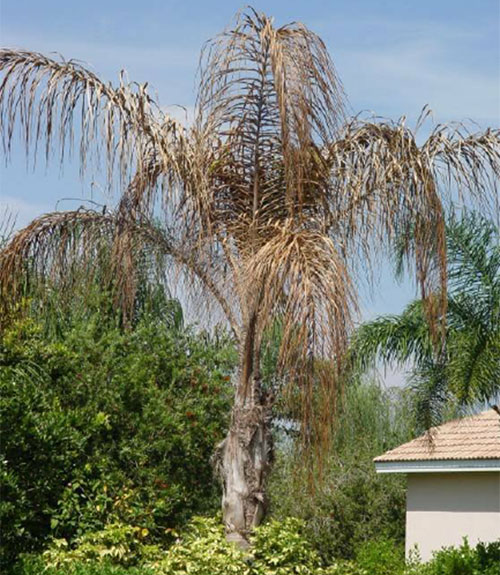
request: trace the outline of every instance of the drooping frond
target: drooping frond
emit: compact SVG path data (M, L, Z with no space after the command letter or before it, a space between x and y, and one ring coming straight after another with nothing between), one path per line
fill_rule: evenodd
M440 194L439 182L425 148L417 145L415 134L401 121L397 123L383 121L377 122L367 122L356 119L347 125L341 137L331 145L328 152L332 178L332 192L330 196L332 220L331 233L345 238L351 252L360 256L365 268L370 269L370 261L379 256L381 251L389 252L396 239L404 238L402 253L415 270L415 277L420 289L428 320L433 327L437 326L439 318L444 318L446 309L445 287L446 283L446 249L443 199Z
M198 190L207 194L202 205L210 219L244 243L255 242L257 248L266 238L259 228L271 221L282 220L305 213L311 214L321 206L320 195L326 193L327 172L320 150L336 136L344 117L344 103L342 89L325 46L319 38L299 23L276 29L268 17L251 10L238 16L235 25L207 45L202 65L196 128L201 152L199 156L204 166L205 181Z
M362 255L365 264L383 246L391 248L395 241L399 242L400 253L409 265L415 266L416 280L420 288L427 318L433 326L446 315L446 251L444 207L450 205L454 192L453 185L461 193L468 192L468 202L489 213L494 213L500 167L500 131L489 130L479 134L470 134L462 124L455 127L437 126L423 145L418 146L415 134L403 123L355 121L347 126L343 135L330 147L329 156L332 167L332 186L335 191L331 196L334 217L333 233L345 235Z
M498 196L499 192L498 185L500 177L500 130L490 128L481 132L471 132L463 122L449 125L437 125L422 147L422 155L428 162L434 174L436 181L447 187L448 198L453 199L453 193L457 193L460 200L470 207L474 207L486 216L494 214L499 210Z
M125 74L121 74L119 86L115 87L100 80L96 75L73 60L55 60L38 53L18 50L2 49L0 53L0 71L3 75L0 87L0 128L5 152L9 154L15 131L19 126L27 155L35 156L39 147L43 147L44 155L47 161L57 145L59 150L61 164L68 152L72 152L76 136L79 141L78 148L81 171L85 169L91 157L95 159L106 158L109 183L116 166L122 177L139 169L153 159L172 168L176 164L177 148L183 144L184 129L175 121L164 115L147 91L147 85L126 82Z
M108 242L112 234L113 222L111 217L96 212L80 211L51 213L38 217L26 227L15 234L7 245L0 253L0 299L2 303L2 315L23 296L32 283L52 283L59 284L61 288L70 287L73 279L72 273L76 261L87 277L93 270L93 262L102 241Z
M385 121L371 122L356 119L347 125L341 137L329 147L329 158L332 168L332 213L337 215L334 227L344 226L346 234L361 241L369 239L390 240L397 236L412 238L415 242L417 234L415 216L423 216L426 212L435 213L441 203L449 203L452 198L452 191L443 189L443 185L454 184L463 191L468 190L470 204L491 209L490 213L494 213L500 167L500 131L488 130L484 133L470 134L462 124L454 128L447 126L437 126L423 145L417 145L416 134L408 128L403 120L397 123Z
M250 292L260 310L258 333L272 326L273 318L280 317L281 335L278 369L288 377L288 394L299 392L303 430L314 428L315 435L322 426L315 427L322 417L315 418L314 407L318 392L322 398L320 414L326 415L326 422L331 417L342 360L356 306L355 296L345 260L333 241L325 235L313 230L295 228L292 220L275 227L275 235L247 262L246 279L255 288Z
M49 213L34 220L30 225L16 233L0 253L0 293L2 305L1 314L8 318L7 312L29 291L30 285L48 285L59 290L63 294L72 292L76 282L90 286L96 282L103 288L111 291L117 308L121 309L126 323L133 311L139 281L149 281L154 284L163 281L173 281L180 277L186 290L194 287L195 283L203 288L205 305L212 300L220 307L237 338L239 334L237 319L230 305L230 287L213 276L198 254L194 254L184 245L166 231L143 218L134 219L130 213L121 211L102 213L90 210ZM148 271L138 276L139 266ZM43 300L43 291L38 291L36 296Z
M232 331L236 341L240 340L239 314L235 309L235 280L227 270L222 269L224 261L223 256L215 257L214 252L209 245L206 251L201 250L197 242L183 235L179 236L164 228L141 219L137 224L131 226L128 232L130 238L139 236L141 241L160 256L171 260L177 268L176 273L181 275L184 289L184 295L188 297L193 290L199 299L198 309L209 306L214 302L220 307ZM160 263L160 269L165 269L165 262ZM201 287L201 292L195 289Z

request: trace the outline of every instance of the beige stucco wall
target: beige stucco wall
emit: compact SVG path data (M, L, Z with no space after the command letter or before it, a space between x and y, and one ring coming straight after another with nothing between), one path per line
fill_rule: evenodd
M451 472L447 473L417 473L408 475L406 530L406 554L417 544L422 560L430 559L433 551L444 546L459 545L465 535L471 544L475 544L479 541L485 542L500 539L500 472Z

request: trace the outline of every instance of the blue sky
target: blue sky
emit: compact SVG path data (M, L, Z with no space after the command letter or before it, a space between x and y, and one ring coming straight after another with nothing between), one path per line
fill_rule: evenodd
M405 115L413 122L426 103L433 109L436 122L470 118L482 126L500 125L500 5L497 0L301 0L259 1L253 3L254 7L275 16L277 25L298 19L319 34L327 44L344 84L353 112L367 110L395 118ZM57 51L68 58L76 58L88 64L104 79L115 81L120 70L124 67L132 80L149 83L157 91L162 107L181 105L192 110L195 97L195 76L200 48L204 41L223 29L242 4L226 0L194 1L120 1L2 0L0 16L1 45L47 52ZM56 163L46 169L42 164L33 172L27 172L19 145L8 167L2 166L0 209L6 205L17 214L20 226L44 211L53 210L58 200L67 197L90 197L90 181L78 182L76 166L67 165L62 175ZM397 287L388 273L382 273L376 298L364 301L364 316L400 311L414 293L409 282ZM60 208L75 208L75 202L67 201L59 203ZM99 180L93 190L99 189Z

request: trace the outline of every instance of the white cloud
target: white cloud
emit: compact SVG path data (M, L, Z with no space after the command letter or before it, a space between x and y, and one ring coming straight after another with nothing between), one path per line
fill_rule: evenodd
M105 81L110 81L114 84L118 83L120 71L126 70L128 81L149 82L149 92L156 98L158 93L164 103L171 105L175 104L188 105L193 101L194 78L199 58L199 46L159 45L154 47L145 45L129 45L116 42L90 42L64 37L56 38L14 31L8 31L2 34L2 43L13 48L19 48L37 51L56 58L60 55L67 59L76 59L85 67L95 72Z
M379 113L394 115L407 114L414 119L424 105L428 103L433 110L438 121L458 120L470 118L481 123L500 122L500 81L498 67L492 66L494 59L485 57L484 46L480 43L479 31L419 22L408 23L384 22L371 42L364 41L349 48L346 43L337 53L337 60L348 94L356 104L360 103ZM377 23L371 22L372 27L377 28ZM385 36L380 32L387 31Z

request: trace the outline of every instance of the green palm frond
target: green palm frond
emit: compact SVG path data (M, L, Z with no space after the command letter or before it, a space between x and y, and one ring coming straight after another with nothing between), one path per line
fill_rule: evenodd
M377 360L387 363L412 366L411 383L416 392L418 411L424 424L438 421L446 402L452 397L461 406L495 399L500 391L500 255L499 231L492 222L476 213L465 211L459 219L455 214L450 217L447 227L447 244L449 277L447 299L445 355L437 355L420 300L414 301L398 316L384 316L362 325L357 331L351 345L354 364L363 369L374 366Z
M447 231L447 240L449 259L449 276L451 293L469 294L476 298L480 296L495 298L500 288L500 241L498 228L490 221L473 212L465 212L460 220L454 215Z
M378 359L391 365L403 365L411 361L421 362L433 355L433 345L428 324L421 301L415 301L407 307L400 316L383 316L361 325L356 331L351 343L351 351L352 357L357 367L363 370L373 367Z

